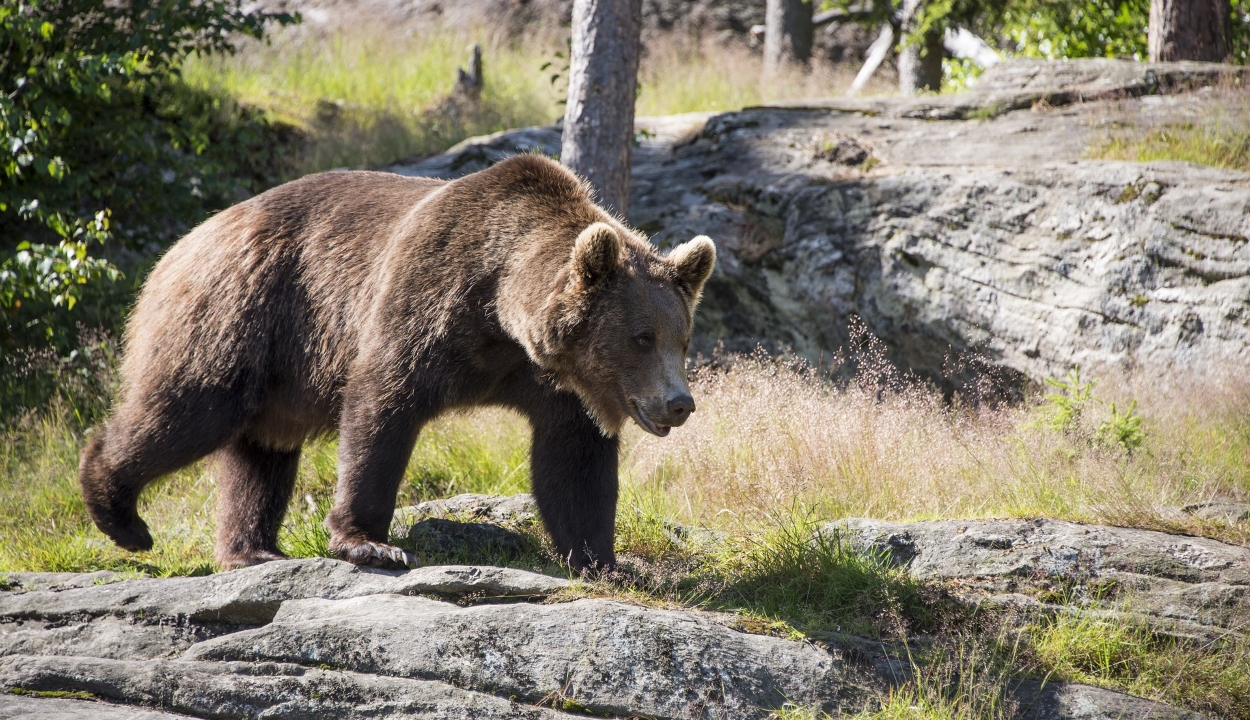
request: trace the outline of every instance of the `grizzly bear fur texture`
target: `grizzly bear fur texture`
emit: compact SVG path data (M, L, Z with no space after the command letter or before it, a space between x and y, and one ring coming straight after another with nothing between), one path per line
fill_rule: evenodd
M713 243L698 236L661 257L648 242L592 202L586 184L553 161L526 154L452 182L369 172L330 172L291 182L217 214L172 247L150 275L127 324L122 393L108 424L93 435L81 456L80 484L95 525L125 549L148 550L153 540L136 507L141 490L155 479L211 454L218 461L217 557L222 567L237 567L282 557L276 539L294 485L301 445L310 436L338 429L339 477L329 524L331 552L356 564L395 568L411 564L407 553L386 544L399 484L421 426L448 409L487 405L514 408L532 425L532 491L556 549L577 569L612 566L619 430L628 419L661 436L695 410L685 379L685 355L695 306L716 259Z

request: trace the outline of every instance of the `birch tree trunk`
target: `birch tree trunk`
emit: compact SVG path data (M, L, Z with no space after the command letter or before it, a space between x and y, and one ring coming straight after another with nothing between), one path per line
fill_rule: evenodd
M1149 60L1154 61L1197 60L1219 62L1226 60L1231 53L1231 9L1229 0L1151 0L1148 33Z
M631 153L634 139L634 118L641 24L641 0L574 0L569 84L561 147L561 162L590 182L601 205L624 218L628 208Z
M932 31L925 34L919 42L907 45L900 51L898 60L900 92L905 95L911 95L921 91L936 91L940 89L942 77L943 36L941 32ZM924 0L904 0L902 14L902 31L905 35L913 30Z
M764 52L765 75L772 75L780 68L789 64L804 64L810 59L813 42L813 0L766 0Z

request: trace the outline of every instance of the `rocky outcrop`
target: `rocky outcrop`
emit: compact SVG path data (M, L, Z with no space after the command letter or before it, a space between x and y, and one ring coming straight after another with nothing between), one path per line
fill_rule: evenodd
M821 534L849 542L855 548L882 556L922 579L960 580L961 593L973 601L1059 612L1104 610L1109 617L1144 622L1160 633L1210 640L1233 633L1246 634L1250 629L1250 549L1203 538L1172 535L1154 531L1049 520L956 520L898 523L850 518L826 526ZM1038 588L1049 591L1060 589L1069 603L1037 601Z
M1181 364L1250 357L1250 175L1187 164L1082 160L1102 121L1132 122L1202 103L1213 94L1174 94L1217 81L1230 67L1198 63L1156 64L1093 60L1056 63L1006 63L989 70L975 91L955 96L815 101L722 114L643 119L638 124L648 131L635 154L630 221L665 247L705 232L717 240L718 269L707 287L697 322L695 346L706 354L720 341L732 350L788 347L814 360L850 346L850 318L857 317L884 342L893 361L924 376L940 377L952 356L973 355L1032 380L1065 374L1073 365L1132 365L1163 370ZM550 126L468 140L442 156L390 169L406 174L453 177L472 172L520 150L558 154L559 128Z
M567 580L503 568L433 567L399 573L362 570L336 560L288 560L208 577L126 580L114 576L22 575L9 578L0 597L0 699L0 718L84 718L166 720L177 717L216 718L551 718L586 716L678 718L762 718L788 702L833 713L860 711L898 678L897 661L879 656L878 645L849 638L816 643L745 633L731 627L733 618L712 613L647 608L610 600L550 598L569 585ZM1021 718L1187 719L1194 714L1108 690L1023 680L1008 689ZM546 602L507 602L520 596L549 598Z

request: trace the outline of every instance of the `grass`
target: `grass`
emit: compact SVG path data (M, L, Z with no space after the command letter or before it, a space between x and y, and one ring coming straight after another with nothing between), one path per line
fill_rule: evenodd
M1101 134L1087 153L1092 158L1147 162L1162 160L1183 161L1233 170L1250 171L1250 92L1238 85L1227 83L1192 95L1187 104L1153 110L1149 117L1142 117L1123 127L1117 127Z
M864 718L999 718L1010 710L1004 678L1025 676L1096 684L1195 708L1220 717L1250 718L1250 640L1241 637L1203 647L1095 616L1061 615L1052 618L978 619L947 599L942 585L923 585L881 558L857 552L817 529L837 517L919 518L1045 516L1187 532L1245 545L1247 525L1178 519L1164 508L1215 499L1250 501L1250 388L1240 367L1156 378L1087 372L1054 384L1049 395L1013 405L947 403L931 389L874 361L869 350L850 379L775 357L725 357L691 375L700 410L668 439L654 438L632 428L625 431L617 540L622 572L613 578L578 584L563 597L600 596L660 606L696 607L733 613L741 630L816 640L852 634L891 644L929 638L907 651L915 675L864 711ZM182 470L145 493L142 505L158 542L154 551L130 555L114 548L89 524L75 482L76 455L99 399L79 398L28 415L0 431L0 571L107 569L150 576L212 572L214 472L207 463ZM464 492L515 493L528 488L528 427L515 413L487 410L444 417L424 430L401 485L401 505ZM325 514L334 491L336 442L325 438L305 447L296 491L280 541L295 556L326 555ZM425 556L426 562L494 563L561 573L540 526L515 528L520 548ZM1104 429L1109 419L1132 416L1141 434L1132 448ZM817 717L793 706L778 717Z
M274 119L298 128L305 138L292 157L290 176L341 167L377 167L405 158L441 152L464 138L519 127L548 124L563 116L565 38L557 32L512 39L490 30L469 31L432 27L419 28L387 27L365 22L337 28L298 26L276 32L266 43L244 42L235 56L192 57L182 69L183 77L194 87L264 110ZM636 113L640 116L731 110L776 99L840 95L854 76L854 67L820 68L818 72L787 71L765 83L759 56L745 49L673 36L649 43L641 63ZM457 67L467 67L470 44L483 46L484 87L479 100L453 99Z
M483 48L485 84L479 99L454 102L447 100L455 84L457 67L466 67L473 37L449 32L433 32L411 35L363 22L350 30L324 31L299 26L276 33L267 43L249 42L234 56L195 57L185 64L182 75L190 84L265 110L275 119L298 127L307 138L294 162L294 175L340 167L374 167L415 155L440 152L466 137L517 127L551 123L556 114L556 90L539 69L549 54L549 43L538 40L526 42L486 41Z

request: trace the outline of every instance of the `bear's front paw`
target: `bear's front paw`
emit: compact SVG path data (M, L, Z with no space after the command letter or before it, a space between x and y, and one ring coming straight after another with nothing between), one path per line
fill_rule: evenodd
M113 540L116 545L128 551L137 552L150 550L153 546L153 539L145 522L135 514L129 523L120 524L99 524L100 529Z
M385 544L364 540L353 540L332 545L331 552L338 558L357 565L390 570L399 570L418 567L418 562L412 554L400 548Z

